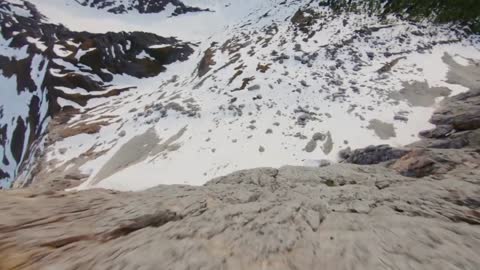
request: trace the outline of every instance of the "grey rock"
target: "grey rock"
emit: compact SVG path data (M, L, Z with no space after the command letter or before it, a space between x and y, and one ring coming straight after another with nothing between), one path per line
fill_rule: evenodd
M326 156L327 155L330 154L333 149L333 140L330 132L327 132L326 139L322 147L322 150Z
M312 136L313 141L314 140L317 141L321 141L325 140L326 136L325 134L318 132L316 133Z
M431 122L436 125L451 125L455 129L460 131L465 130L471 130L480 128L480 89L463 93L447 100L442 108L434 113L431 119Z
M376 181L375 184L376 187L381 190L389 187L390 185L391 184L387 181L383 180L378 180L380 181Z
M400 115L395 115L394 118L394 120L405 122L408 122L409 118L408 120L408 117Z
M59 268L64 269L157 269L159 265L168 265L173 269L261 269L265 264L276 265L275 269L314 269L321 264L328 269L347 268L354 263L356 269L374 270L379 261L365 258L377 258L397 269L438 269L438 265L446 258L450 264L463 265L465 269L478 269L480 258L476 255L480 247L480 229L474 224L480 220L471 213L470 207L476 207L474 184L466 182L456 186L462 193L453 193L446 189L456 181L414 181L382 166L359 166L347 164L339 164L321 168L311 168L286 166L279 169L265 168L242 171L211 180L204 186L161 186L140 192L116 192L104 190L91 190L80 192L59 192L37 193L29 189L1 193L0 200L1 240L0 247L4 256L1 262L2 268L9 269L19 264L20 268L43 269ZM389 188L379 189L375 186L377 180L371 175L377 175L392 183ZM36 255L34 261L28 256L14 256L20 251ZM363 255L355 256L360 249Z
M260 87L261 89L260 85L254 85L252 86L251 86L247 88L249 92L250 91L260 90Z
M379 145L377 146L371 146L361 149L357 149L353 151L349 152L342 152L341 155L344 160L349 163L357 164L362 165L372 164L376 164L387 161L392 160L398 159L407 154L408 150L394 148L388 145Z
M317 145L317 144L316 140L312 139L307 143L307 144L304 149L305 151L311 153L309 152L313 152L316 149Z
M443 138L447 137L447 135L453 131L453 126L449 125L438 125L433 129L429 130L420 132L420 134L422 137L429 138Z
M352 154L352 151L350 147L348 147L339 151L339 158L343 160L345 160L349 158Z
M331 162L328 160L322 159L321 161L320 159L318 166L321 167L326 167L331 165Z

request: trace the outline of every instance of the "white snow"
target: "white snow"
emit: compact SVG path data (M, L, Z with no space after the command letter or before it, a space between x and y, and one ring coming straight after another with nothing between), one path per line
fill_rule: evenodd
M63 58L68 56L73 52L68 51L64 46L57 44L55 44L53 48L54 53L58 56Z
M81 6L73 1L57 0L31 0L38 8L40 12L48 17L50 22L64 25L72 30L105 33L109 31L140 31L156 33L162 36L176 36L182 39L192 41L200 41L216 33L222 32L229 25L243 21L262 11L266 11L274 4L283 2L279 0L266 0L262 1L254 0L232 1L216 1L206 0L192 1L191 5L205 8L209 8L216 12L201 12L189 13L179 16L170 17L174 9L173 6L158 14L143 14L140 16L135 12L124 14L114 14L110 13L105 10Z
M145 59L156 60L148 54L143 50L140 54L137 55L137 58L141 59Z
M152 49L157 49L170 47L172 46L167 44L164 44L160 45L153 45L148 48Z
M42 42L41 42L39 38L37 38L27 37L27 41L31 43L34 43L37 48L42 51L45 51L48 47Z
M76 55L75 56L78 61L82 56L84 56L85 54L89 54L88 53L93 51L97 49L95 48L90 48L86 50L80 49L78 50Z

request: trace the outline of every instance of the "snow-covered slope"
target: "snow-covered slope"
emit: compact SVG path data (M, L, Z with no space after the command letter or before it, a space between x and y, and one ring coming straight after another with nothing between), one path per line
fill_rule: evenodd
M60 23L73 30L99 33L141 30L190 42L194 52L182 61L169 61L163 72L148 76L136 76L127 68L119 72L107 66L98 68L99 72L108 76L107 85L99 93L114 89L129 89L115 95L99 95L82 102L70 97L88 94L81 86L55 85L51 87L70 95L54 96L61 108L50 123L49 131L42 157L36 160L37 169L24 170L17 183L32 181L35 177L58 177L87 180L80 188L101 187L129 190L143 189L160 184L202 184L208 179L241 169L266 166L299 165L319 166L325 159L335 162L339 151L348 147L356 148L374 144L388 143L397 146L415 141L419 131L428 127L428 119L442 97L468 90L445 76L451 63L467 64L479 57L480 42L477 36L465 36L450 25L435 25L405 21L393 16L382 18L362 13L334 13L329 7L320 5L315 1L248 0L244 1L182 0L185 5L208 9L212 12L190 13L174 17L163 14L112 14L106 10L86 7L64 0L35 0L38 10L52 23ZM151 45L142 51L137 50L135 58L156 62L161 59L149 50L162 50L168 53L179 46L176 41L165 45ZM56 63L79 73L85 68L80 64L71 66L62 57L63 48L56 47ZM114 53L128 50L126 44L110 51ZM92 52L90 48L75 52L87 55ZM52 76L64 76L51 69Z
M95 8L100 9L104 9L109 12L116 14L121 14L130 12L147 13L157 13L164 12L171 16L175 16L186 13L191 12L195 12L208 11L208 9L202 9L197 7L187 6L181 1L177 0L158 0L154 1L148 0L74 0L81 5Z
M130 76L142 78L155 76L164 71L166 65L176 61L185 60L192 51L190 44L182 43L173 38L164 38L144 32L93 34L86 32L73 32L60 25L48 24L35 7L27 1L0 2L0 11L2 35L0 42L0 56L2 84L0 111L0 155L2 159L0 170L0 187L9 187L21 170L29 175L31 168L43 154L42 139L47 127L50 117L75 108L62 106L69 102L86 105L92 98L116 96L131 87L110 84L113 74L126 74Z

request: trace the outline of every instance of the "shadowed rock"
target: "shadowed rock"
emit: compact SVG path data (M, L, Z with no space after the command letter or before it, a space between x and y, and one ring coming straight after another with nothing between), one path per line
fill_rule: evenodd
M371 119L367 128L373 130L378 137L383 140L386 140L393 137L396 137L396 134L394 125L390 123L386 123L380 120L376 119Z
M376 164L387 161L391 160L395 160L400 158L409 152L407 150L394 148L388 145L380 145L376 146L370 146L362 149L358 149L349 152L347 151L342 152L342 157L345 162L355 164L363 165Z

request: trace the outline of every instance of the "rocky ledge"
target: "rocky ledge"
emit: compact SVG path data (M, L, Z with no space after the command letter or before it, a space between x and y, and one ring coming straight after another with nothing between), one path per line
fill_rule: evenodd
M380 145L343 153L344 162L320 168L302 167L262 168L238 172L212 180L203 186L160 186L146 191L123 193L105 190L91 190L79 192L54 191L40 186L1 192L0 204L0 269L159 269L232 269L317 269L320 265L324 269L480 269L480 229L480 171L479 128L480 90L476 89L448 99L431 119L437 128L422 133L425 139L401 149Z

